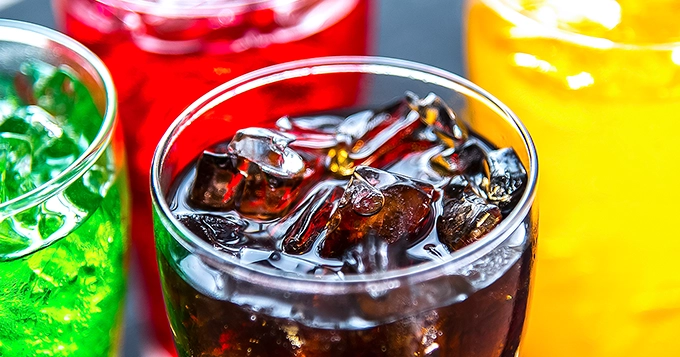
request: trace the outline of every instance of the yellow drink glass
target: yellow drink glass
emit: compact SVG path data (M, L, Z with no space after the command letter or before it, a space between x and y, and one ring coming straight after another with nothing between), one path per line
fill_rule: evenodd
M680 2L667 0L638 1L612 0L468 0L466 35L469 77L512 108L529 128L542 160L540 193L542 241L538 248L537 273L527 331L522 347L522 356L539 357L680 356L680 238L675 224L680 198L678 183L680 147L675 141L680 131L680 23L677 19Z

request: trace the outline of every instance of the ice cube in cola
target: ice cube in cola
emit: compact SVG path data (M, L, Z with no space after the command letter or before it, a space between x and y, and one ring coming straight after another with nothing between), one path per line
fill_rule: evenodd
M199 207L226 210L234 209L244 216L264 219L279 216L288 210L297 193L297 189L306 171L306 165L302 157L288 146L295 138L274 131L260 128L249 128L238 131L227 147L227 153L219 154L206 151L200 161L196 180L191 193L191 202Z
M423 237L423 232L429 229L433 207L435 190L432 185L418 182L371 167L358 166L347 184L344 193L326 225L326 235L320 246L319 255L324 258L341 258L347 268L359 274L383 271L413 265L407 255L407 248Z
M431 92L423 98L409 92L380 108L355 112L345 117L333 112L303 117L284 116L271 128L247 128L206 151L176 181L168 199L177 219L199 237L220 251L255 269L271 269L285 275L339 281L416 267L427 262L444 260L450 255L484 238L510 213L528 182L526 171L512 148L496 148L473 133L443 99ZM371 294L328 309L346 309L349 322L353 314L373 315L377 320L322 324L322 316L306 316L304 305L324 305L324 293L300 305L274 311L257 309L256 302L232 296L232 300L207 297L176 274L169 276L168 302L173 306L182 306L170 315L174 326L181 326L177 347L182 355L277 356L511 356L519 340L527 297L530 250L519 250L517 262L484 289L475 292L466 278L442 277L442 285L430 291L375 287ZM446 297L442 307L397 320L383 319L383 314L414 309L420 299L430 299L434 296ZM425 171L427 180L419 179Z

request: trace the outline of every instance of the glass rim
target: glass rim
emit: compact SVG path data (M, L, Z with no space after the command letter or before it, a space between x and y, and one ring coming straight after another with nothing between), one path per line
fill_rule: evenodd
M221 14L213 12L220 10L231 10L245 7L260 6L264 8L271 8L273 4L278 6L282 5L305 2L310 0L287 0L283 1L279 0L224 0L223 3L215 4L183 4L176 4L168 5L149 0L95 0L98 2L119 8L119 5L125 5L127 10L149 14L160 14L167 16L170 14L176 14L183 17L202 16L210 15L211 16L218 16ZM353 2L358 0L349 0Z
M102 83L106 99L102 122L97 134L84 152L64 170L55 177L30 191L0 204L0 221L37 205L64 190L71 184L82 176L99 158L104 152L112 138L117 108L117 99L112 77L103 62L91 51L75 40L57 31L35 24L16 20L0 19L0 42L10 42L40 48L50 41L60 44L77 55L92 66Z
M541 33L541 37L552 37L563 41L580 45L586 47L601 49L643 50L662 51L666 51L673 50L680 47L680 41L640 43L632 43L616 41L601 37L584 34L560 28L543 23L536 19L526 15L511 6L504 0L478 0L487 5L493 10L513 24L519 26L530 26L539 28L544 31Z
M410 61L385 57L363 56L335 56L299 60L266 67L235 78L215 88L194 102L173 121L159 142L155 150L151 168L151 193L153 205L159 209L160 222L174 240L191 253L199 255L215 263L235 267L230 272L242 278L281 289L292 289L296 291L319 292L320 283L326 292L342 293L349 290L363 291L367 285L400 279L409 279L409 284L432 279L445 273L452 267L465 267L491 251L511 237L529 214L535 199L538 176L538 163L536 150L532 139L524 125L508 107L487 92L471 82L457 75L435 67ZM481 240L449 255L443 260L423 263L407 268L384 272L359 275L346 275L343 280L328 280L312 276L292 275L272 269L261 269L240 263L238 259L219 252L189 230L174 217L166 200L161 184L163 165L175 138L187 127L207 110L240 93L279 81L309 75L332 73L351 73L395 75L406 78L419 73L431 79L440 79L446 83L456 85L456 91L477 97L482 103L495 108L520 136L528 153L529 162L527 186L515 209L495 228ZM264 82L259 86L251 84L258 80ZM369 73L364 67L375 71ZM354 71L347 70L356 67Z

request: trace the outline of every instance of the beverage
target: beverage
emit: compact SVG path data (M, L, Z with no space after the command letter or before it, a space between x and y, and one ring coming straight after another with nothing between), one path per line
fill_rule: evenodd
M91 52L65 36L37 26L6 20L0 22L0 52L5 53L0 60L0 226L0 356L111 356L116 355L125 289L125 263L128 226L128 193L121 139L114 136L115 114L115 93L106 69ZM35 47L30 43L40 43L42 47ZM22 43L27 38L34 42Z
M53 5L62 29L97 53L111 71L120 99L120 112L129 156L134 208L133 222L134 246L138 253L148 291L153 320L166 345L172 344L162 306L157 269L154 256L151 208L148 191L149 171L153 151L159 139L170 123L186 106L212 88L249 71L276 63L316 56L366 54L369 38L370 0L328 0L256 1L236 2L227 0L205 1L161 2L138 0L54 0ZM353 100L353 83L343 83L332 100Z
M512 1L485 0L468 2L467 43L470 77L510 106L527 125L535 138L538 150L544 158L541 176L541 246L539 254L539 270L526 342L521 351L527 356L644 356L680 354L680 346L675 337L680 321L680 279L677 275L676 253L680 247L670 226L661 223L672 219L672 204L678 196L664 181L675 172L657 169L680 153L672 138L679 127L675 118L680 109L679 73L677 50L677 21L672 17L678 3L669 1L640 2L632 1ZM642 244L642 237L656 237L653 244Z
M511 138L512 120L501 123L509 113L480 97L455 90L469 85L451 74L408 62L366 57L333 57L295 62L258 71L217 88L187 110L172 127L159 146L152 171L158 253L166 305L180 356L200 355L307 356L411 356L514 356L521 336L530 285L535 238L526 201L534 187L535 157L520 134L499 149L476 134L495 132ZM306 98L286 107L278 90L303 84L321 91L323 82L361 75L362 96L352 106L319 108ZM240 106L255 101L266 107L256 117ZM419 89L420 94L402 92L406 86ZM476 119L485 124L468 128ZM196 137L210 127L212 134ZM384 97L397 99L384 106ZM250 115L248 125L238 118ZM514 221L520 229L505 228ZM283 80L280 73L296 73ZM236 120L225 123L225 115Z

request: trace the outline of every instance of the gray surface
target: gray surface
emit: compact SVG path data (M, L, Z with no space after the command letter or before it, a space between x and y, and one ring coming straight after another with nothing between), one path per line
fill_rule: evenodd
M379 2L377 48L377 55L407 59L439 67L460 75L463 75L463 68L461 41L461 22L462 0L380 0Z
M462 0L377 0L378 10L374 15L376 19L374 51L378 55L411 60L439 67L462 75L464 70L462 59L460 32ZM131 276L125 316L126 326L124 337L125 343L120 355L126 357L153 357L150 351L141 350L147 338L146 328L147 324L139 307L136 303L141 295L135 265L131 269ZM55 24L52 14L49 0L25 0L0 10L0 17L31 22L54 28Z
M24 0L0 11L0 18L4 18L20 20L34 23L53 28L56 26L52 14L50 4L50 0Z

